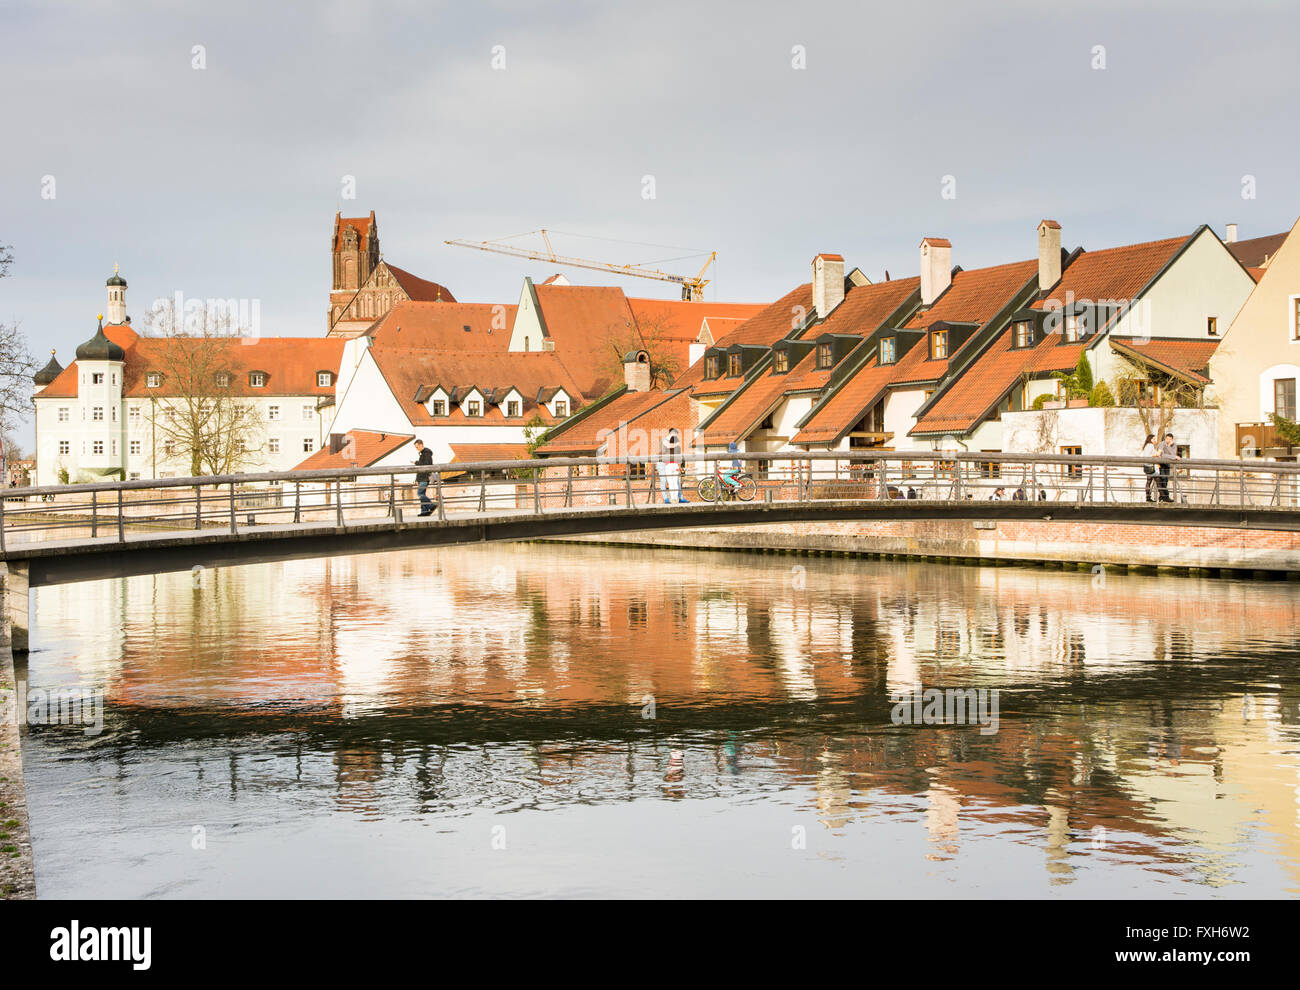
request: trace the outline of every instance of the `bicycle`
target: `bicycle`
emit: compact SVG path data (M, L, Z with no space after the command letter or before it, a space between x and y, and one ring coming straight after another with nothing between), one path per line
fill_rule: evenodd
M698 484L697 491L701 500L709 502L732 500L738 498L743 501L750 501L755 498L757 491L757 484L752 474L745 473L733 475L734 485L725 482L720 467L716 466L714 472L702 478Z

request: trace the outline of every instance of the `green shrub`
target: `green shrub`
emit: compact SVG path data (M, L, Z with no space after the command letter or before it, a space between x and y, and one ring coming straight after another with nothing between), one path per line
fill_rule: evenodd
M1101 380L1094 387L1089 396L1089 405L1095 407L1114 407L1116 404L1116 398L1105 380Z
M68 469L64 468L60 468L58 472L58 477L60 484L68 484L70 477Z
M1048 393L1037 396L1032 403L1032 409L1036 411L1041 411L1043 408L1045 403L1054 399L1054 396Z

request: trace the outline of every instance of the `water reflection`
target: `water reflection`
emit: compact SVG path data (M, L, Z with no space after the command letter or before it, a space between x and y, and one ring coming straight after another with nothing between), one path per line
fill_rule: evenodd
M92 739L60 726L30 727L24 740L39 882L42 895L203 895L528 893L989 894L1282 896L1300 891L1300 777L1295 585L798 558L523 545L333 558L40 589L36 595L30 685L101 688L107 697L106 732ZM890 694L922 687L998 690L999 728L894 724Z

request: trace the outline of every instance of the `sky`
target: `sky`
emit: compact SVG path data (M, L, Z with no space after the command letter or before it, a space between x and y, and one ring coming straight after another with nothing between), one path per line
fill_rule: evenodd
M20 323L42 364L53 347L64 365L93 330L115 262L128 282L128 310L138 322L157 297L258 300L262 335L316 336L325 333L333 215L376 215L385 260L449 287L460 301L517 302L523 276L548 277L556 267L445 245L446 238L491 239L549 227L560 252L691 273L700 265L663 246L719 251L706 299L770 302L809 277L812 256L834 251L875 280L917 274L920 237L949 237L955 264L968 268L1035 257L1038 220L1058 219L1064 246L1098 249L1238 223L1241 239L1287 230L1300 214L1297 183L1300 9L1290 0L1004 3L710 3L362 2L181 4L6 0L0 11L0 57L8 85L0 141L0 244L11 244L16 262L0 286L0 320ZM672 284L566 269L573 282L622 284L631 294L676 298Z

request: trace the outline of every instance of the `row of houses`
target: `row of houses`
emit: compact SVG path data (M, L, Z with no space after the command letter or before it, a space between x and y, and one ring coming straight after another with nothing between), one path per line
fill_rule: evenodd
M1023 259L968 270L955 262L951 242L928 236L918 244L918 276L874 281L833 253L812 260L811 278L769 304L685 302L628 297L618 288L526 279L512 303L462 303L440 288L434 298L345 296L349 286L380 290L386 277L372 218L335 220L331 334L323 338L239 338L223 351L220 363L195 369L176 359L184 338L141 335L126 314L126 282L118 273L108 280L107 316L65 369L54 357L36 376L37 484L111 477L152 478L217 469L219 458L199 461L175 424L176 409L199 402L215 418L245 416L224 432L238 440L225 454L229 470L248 472L411 463L417 437L443 462L582 455L655 454L671 429L699 452L722 454L733 444L780 466L783 453L879 449L1134 454L1156 416L1192 457L1290 454L1269 414L1295 419L1295 385L1300 369L1300 238L1283 234L1241 242L1203 226L1177 237L1093 251L1065 248L1057 222L1039 222ZM1082 357L1098 387L1089 393L1072 377Z
M701 339L697 362L657 400L626 392L550 431L538 452L543 455L653 453L667 429L676 428L698 452L722 454L734 443L744 452L774 455L766 466L780 467L783 453L874 449L1113 454L1137 455L1147 432L1170 430L1187 457L1232 457L1241 452L1240 422L1259 433L1274 411L1294 420L1300 240L1280 235L1248 241L1222 240L1206 225L1177 237L1093 251L1064 249L1060 224L1044 219L1034 231L1034 253L1023 260L967 270L953 263L953 247L946 238L924 237L918 248L919 277L873 282L834 253L813 258L811 279L715 340ZM1074 391L1081 357L1093 381L1107 386L1088 397ZM1286 448L1252 443L1246 452L1286 453Z

